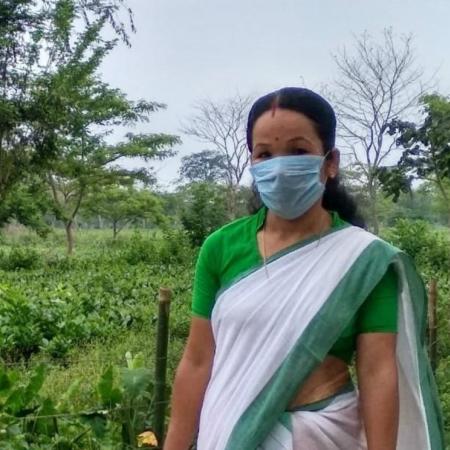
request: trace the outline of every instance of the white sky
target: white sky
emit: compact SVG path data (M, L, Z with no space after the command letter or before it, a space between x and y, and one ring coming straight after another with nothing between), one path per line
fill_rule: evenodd
M438 90L444 94L450 94L450 29L448 22L450 15L450 0L444 0L320 0L314 1L292 0L215 0L128 0L134 12L137 33L132 36L132 48L121 46L114 49L102 66L103 78L114 86L122 89L132 99L142 98L167 103L168 109L153 115L151 122L138 129L144 132L163 132L180 135L184 143L177 147L178 156L157 164L160 184L168 189L176 177L181 156L204 149L205 145L180 134L180 123L189 117L194 102L205 97L221 100L237 92L256 96L287 85L307 86L313 89L332 81L336 68L331 54L343 46L351 47L353 35L367 31L380 39L383 28L391 26L396 34L413 33L418 62L431 74L437 71Z

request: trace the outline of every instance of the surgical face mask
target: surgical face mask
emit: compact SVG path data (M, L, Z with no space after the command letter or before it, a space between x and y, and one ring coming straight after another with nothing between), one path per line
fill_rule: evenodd
M262 201L266 207L280 217L291 220L300 217L312 207L322 196L325 186L320 179L320 173L325 157L316 155L296 155L275 157L262 162L253 164L250 169Z

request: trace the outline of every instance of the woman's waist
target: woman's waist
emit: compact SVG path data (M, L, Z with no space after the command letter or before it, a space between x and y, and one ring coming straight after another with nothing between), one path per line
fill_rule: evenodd
M349 370L347 364L338 358L328 355L319 367L312 372L312 373L302 385L290 403L288 409L293 410L332 398L337 395L345 392L349 392L354 389Z

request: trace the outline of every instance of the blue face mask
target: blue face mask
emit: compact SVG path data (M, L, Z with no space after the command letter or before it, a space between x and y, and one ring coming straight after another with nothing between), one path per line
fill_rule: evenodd
M309 210L321 197L325 188L320 179L320 172L324 160L324 156L309 155L293 156L284 156L272 158L266 161L254 164L249 168L254 179L258 191L265 206L279 216L286 219L294 219L299 217Z

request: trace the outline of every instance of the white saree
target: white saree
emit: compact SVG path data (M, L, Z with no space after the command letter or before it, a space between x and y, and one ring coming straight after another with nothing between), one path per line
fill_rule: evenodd
M400 389L400 419L397 450L443 450L439 408L432 377L424 347L426 300L424 288L408 257L375 236L359 228L350 226L329 233L318 240L306 242L272 258L267 265L247 274L219 293L211 318L216 347L212 373L203 403L197 446L198 450L349 450L366 448L358 411L358 400L355 392L339 396L324 409L316 412L285 412L290 401L311 372L319 365L360 306L392 263L399 275L399 314L397 351Z

